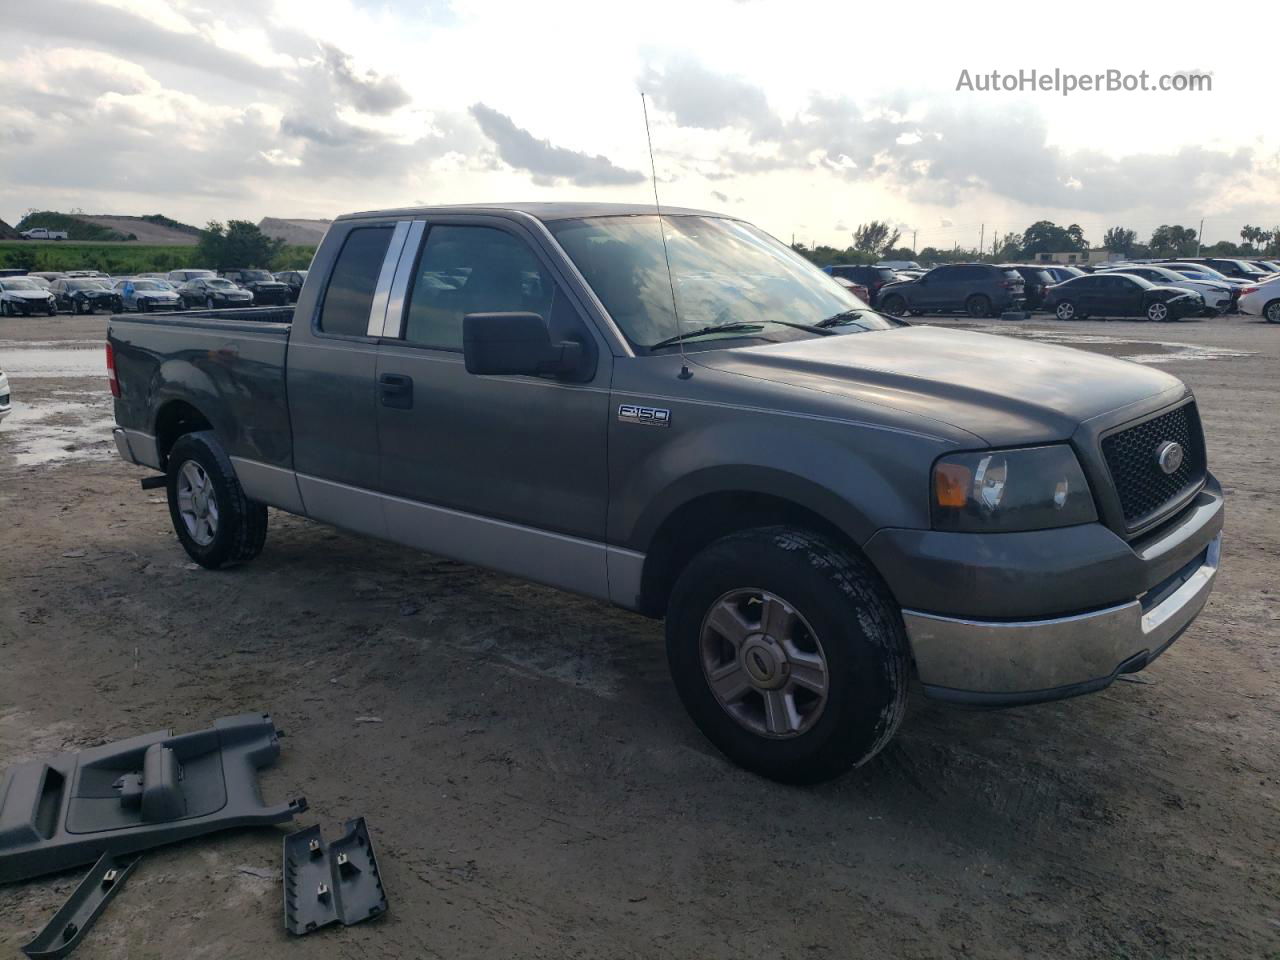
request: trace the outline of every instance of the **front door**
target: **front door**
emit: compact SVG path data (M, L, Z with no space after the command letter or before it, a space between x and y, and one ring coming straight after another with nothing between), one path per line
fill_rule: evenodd
M610 354L563 283L552 260L522 225L498 217L454 217L429 220L416 255L407 245L396 278L377 364L380 490L387 495L384 509L391 537L426 549L590 593L606 593L603 543L607 505L606 430L608 426ZM463 355L463 317L469 313L535 312L547 321L554 340L578 339L590 344L597 358L594 377L584 384L531 376L480 376L467 373Z

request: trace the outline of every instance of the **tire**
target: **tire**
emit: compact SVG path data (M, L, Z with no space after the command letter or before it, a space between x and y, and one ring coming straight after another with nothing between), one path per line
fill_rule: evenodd
M989 317L991 314L992 304L990 298L984 295L978 294L969 297L965 303L965 309L969 316L976 319Z
M1079 319L1074 302L1070 300L1061 300L1055 307L1054 314L1057 319L1063 321L1070 321L1075 319Z
M212 297L207 297L205 302L206 310L214 310L215 308L214 301Z
M146 313L151 311L151 305L150 301L141 298L136 301L137 311L140 313Z
M667 654L674 684L691 718L709 740L734 763L763 776L786 783L814 783L835 777L869 760L891 739L905 711L909 672L908 649L900 612L878 575L865 562L822 537L797 528L776 526L745 531L719 540L697 555L681 573L673 588L666 619ZM774 615L787 625L785 647L760 629ZM722 697L713 691L708 675L717 672L736 688ZM717 618L738 633L736 643L712 624ZM814 692L814 677L821 677L823 693ZM802 667L809 683L795 681Z
M1170 322L1173 318L1170 310L1167 304L1158 301L1152 303L1147 307L1146 314L1147 319L1152 322Z
M1262 315L1269 323L1280 323L1280 298L1269 302L1263 307Z
M209 569L219 569L248 562L258 555L264 546L268 524L266 507L246 498L231 463L213 431L202 431L182 435L169 453L167 491L171 520L179 540L192 560Z
M56 317L58 313L56 302L50 304L47 308L47 315L51 317Z
M6 301L0 301L0 317L7 317L11 316L11 305Z
M885 313L895 316L903 316L907 311L907 305L905 300L901 295L893 294L883 300L881 309Z

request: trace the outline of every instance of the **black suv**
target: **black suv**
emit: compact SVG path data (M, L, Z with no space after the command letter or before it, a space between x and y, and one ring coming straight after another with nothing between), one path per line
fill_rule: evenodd
M253 293L253 301L255 305L285 305L289 298L289 290L287 285L279 281L267 270L256 269L237 268L219 271L220 276Z
M916 279L891 283L881 289L878 308L893 315L963 311L976 318L987 317L1011 310L1023 310L1025 290L1024 278L1014 268L975 263L941 265Z
M274 274L275 279L286 285L288 289L288 301L295 304L307 275L307 270L291 270L279 272Z
M825 268L825 272L835 277L839 277L861 285L867 289L870 300L869 305L876 306L881 289L887 284L895 282L899 276L892 268L862 265L839 264Z
M1037 310L1043 307L1045 293L1048 287L1059 282L1059 278L1042 266L1030 265L1004 264L1000 268L1014 270L1022 276L1024 283L1024 291L1025 309L1030 310Z

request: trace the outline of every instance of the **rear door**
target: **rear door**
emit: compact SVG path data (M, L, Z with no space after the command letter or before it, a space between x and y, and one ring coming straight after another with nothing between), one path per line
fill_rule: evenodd
M378 341L387 296L398 250L390 251L394 242L403 244L409 225L407 221L358 220L335 223L316 257L316 276L328 278L323 289L301 296L289 338L287 386L298 487L308 516L350 529L381 536L387 531L377 494L379 463L375 384ZM371 318L377 316L376 329L371 334Z
M380 478L391 536L429 550L590 593L607 595L603 545L607 506L607 435L611 357L559 266L534 230L503 217L453 215L417 221L397 271L377 363ZM531 311L547 320L553 340L582 339L596 355L594 378L584 384L530 376L478 376L467 373L463 355L463 317L469 313Z

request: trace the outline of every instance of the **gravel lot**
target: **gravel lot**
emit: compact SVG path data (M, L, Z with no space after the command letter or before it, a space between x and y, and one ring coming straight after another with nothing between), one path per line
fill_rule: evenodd
M100 348L106 317L13 320L0 327L0 357L19 405L0 433L0 765L165 727L191 731L225 714L266 709L288 733L280 762L262 778L269 802L303 794L328 835L348 816L368 817L391 904L387 917L290 943L282 927L279 828L240 831L148 853L79 952L101 958L176 957L495 957L1280 957L1280 515L1277 501L1280 329L1240 317L1163 326L1126 322L980 324L1161 365L1194 385L1204 418L1212 467L1229 491L1224 567L1215 596L1195 626L1147 671L1088 698L997 713L956 712L916 700L896 741L870 765L819 789L782 788L728 766L688 722L668 681L659 624L564 594L273 513L266 551L253 566L214 574L189 565L171 531L162 493L139 490L141 471L115 460ZM12 954L42 926L79 879L71 874L0 888L0 953Z

